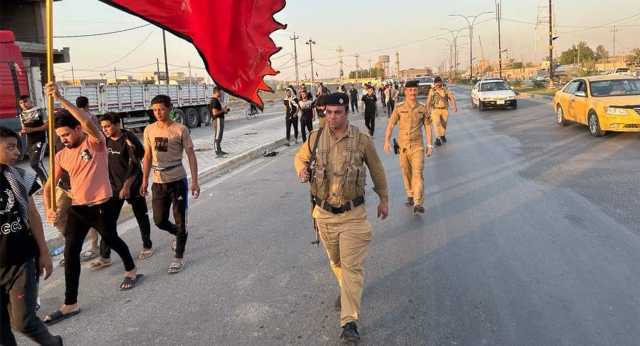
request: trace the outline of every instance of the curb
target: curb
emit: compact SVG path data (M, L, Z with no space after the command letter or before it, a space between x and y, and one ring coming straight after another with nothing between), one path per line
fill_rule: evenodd
M277 140L265 143L257 146L245 152L222 163L213 166L199 173L199 182L201 185L214 178L228 173L242 165L261 157L267 151L274 150L288 143L285 137ZM60 235L57 237L46 241L51 256L58 256L63 252L64 238ZM118 225L134 218L133 213L130 208L123 208L122 212L118 221ZM151 199L151 195L147 194L147 204L150 205Z

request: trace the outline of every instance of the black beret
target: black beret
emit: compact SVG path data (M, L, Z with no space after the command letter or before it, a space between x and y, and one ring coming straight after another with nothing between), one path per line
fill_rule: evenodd
M323 96L321 103L323 105L338 105L343 106L341 105L347 106L349 103L349 98L347 94L339 92L338 92Z
M407 81L405 84L405 88L417 88L418 86L418 81L414 80L410 80L412 81Z

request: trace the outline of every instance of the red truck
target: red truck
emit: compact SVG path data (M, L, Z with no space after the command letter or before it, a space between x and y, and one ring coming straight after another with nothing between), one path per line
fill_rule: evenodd
M19 108L17 102L18 97L22 95L29 95L29 82L30 74L25 69L20 49L15 43L15 39L14 34L10 31L0 30L0 126L5 126L17 131L21 128L18 116L19 112Z

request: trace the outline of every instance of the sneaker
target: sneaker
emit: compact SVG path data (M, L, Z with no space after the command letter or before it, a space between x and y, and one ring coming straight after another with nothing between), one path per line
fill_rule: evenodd
M435 143L433 143L437 146L441 146L442 145L441 140L440 138L436 138Z
M357 326L355 322L349 322L343 326L343 330L340 336L341 339L347 342L355 343L359 341L360 339L359 333L357 329Z
M414 206L414 199L412 197L408 197L407 202L404 204L408 207L410 207Z
M414 213L415 215L420 214L424 214L425 212L425 210L423 206L421 205L416 205L414 208Z
M447 140L445 136L444 135L441 137L441 141L444 143L447 143Z

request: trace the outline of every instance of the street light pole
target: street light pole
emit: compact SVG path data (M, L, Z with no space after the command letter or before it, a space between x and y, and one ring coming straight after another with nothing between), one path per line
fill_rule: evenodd
M459 64L458 61L458 44L457 44L460 32L464 29L453 30L445 28L441 29L447 31L451 34L452 38L453 46L453 65L454 77L458 78L457 77L457 69Z
M550 81L549 83L552 88L554 83L553 81L554 77L553 54L553 39L554 41L553 32L553 13L552 0L549 0L549 56L549 75Z
M473 16L467 16L459 14L448 15L454 17L459 17L464 18L468 25L469 35L469 51L470 55L469 62L470 64L469 69L469 80L473 79L473 33L475 22L482 15L494 13L495 12L487 11L488 12L483 12Z
M310 53L311 71L311 79L312 85L314 82L314 65L313 67L314 62L313 55L312 46L316 44L316 42L311 39L309 39L309 40L304 43L308 45L309 45Z
M501 15L502 13L501 0L496 0L496 15L498 30L498 36L499 64L499 77L502 78L502 55L501 34Z

